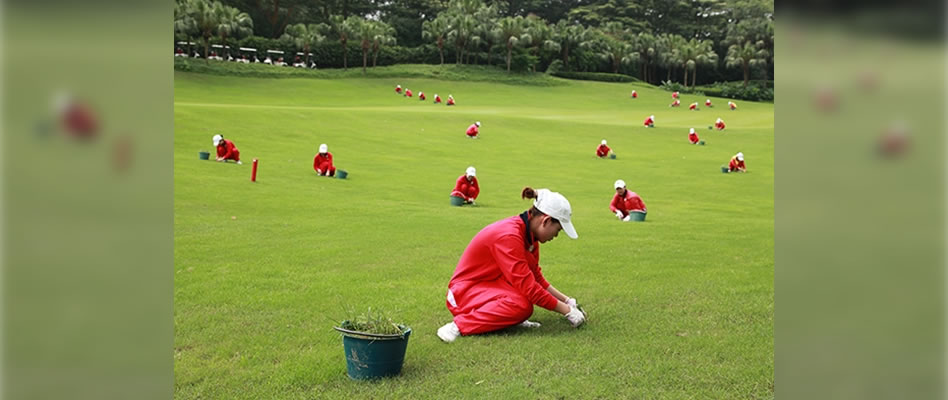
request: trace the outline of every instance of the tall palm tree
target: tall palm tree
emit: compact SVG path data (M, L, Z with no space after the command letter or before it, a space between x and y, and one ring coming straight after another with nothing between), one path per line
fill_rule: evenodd
M339 15L335 15L330 18L330 24L334 33L338 37L342 50L344 70L347 70L347 43L350 37L355 36L355 29L361 20L359 17L351 16L346 19Z
M434 40L439 50L441 65L444 65L444 54L443 50L446 37L450 28L447 18L440 15L433 20L423 22L422 27L422 38L428 40Z
M203 41L205 51L203 55L207 64L210 44L210 38L213 36L218 25L218 14L217 9L224 7L219 1L211 2L204 0L191 0L190 14L199 35Z
M222 49L226 49L226 41L227 37L233 37L238 39L242 37L252 35L253 31L253 22L251 18L246 12L241 12L238 8L222 5L216 9L218 17L216 32L220 36Z
M366 75L367 61L367 57L371 47L373 39L377 31L376 25L374 21L358 19L360 20L353 20L353 26L355 34L355 38L359 41L363 56L363 74Z
M656 40L654 36L648 33L642 32L632 38L630 42L633 49L638 55L637 59L640 65L642 80L645 82L649 83L653 81L653 77L649 76L649 69L655 60L657 53L656 48Z
M769 52L763 48L765 45L763 41L758 41L756 44L749 41L743 44L743 46L736 44L730 46L725 60L727 68L740 67L743 69L744 82L743 87L747 87L749 80L749 71L751 67L757 67L761 65L766 66L767 60L769 56Z
M373 38L372 53L373 51L373 67L376 66L378 54L381 46L384 45L394 45L396 42L396 31L392 26L380 21L376 23L377 30Z
M192 53L191 43L193 39L198 33L198 29L192 14L195 0L180 0L175 3L174 12L174 31L185 38L188 43L188 50L187 55L191 57Z
M326 37L322 34L328 30L328 26L324 24L304 24L301 23L293 25L289 25L285 28L285 32L282 38L293 42L297 49L301 49L304 53L306 57L306 63L309 64L310 58L310 53L312 48L322 43Z
M528 17L526 29L526 39L538 61L540 57L540 51L541 47L555 51L559 51L559 45L556 41L552 40L553 34L552 28L543 20L537 17ZM536 72L536 64L532 66L533 72Z
M475 29L476 37L479 43L485 43L486 47L486 63L490 66L491 56L491 51L494 45L499 39L496 34L495 28L496 28L498 16L498 11L496 5L487 5L481 7L475 12L474 17L476 26Z
M520 16L514 17L507 17L500 20L497 29L497 35L505 43L507 51L506 62L508 74L510 72L512 49L519 43L524 32L524 19Z
M570 70L569 63L569 57L571 49L577 48L588 42L589 34L587 29L581 25L577 24L571 24L566 20L560 20L555 26L553 40L558 41L563 59L563 63L567 70Z
M450 29L448 33L448 40L454 42L457 51L456 58L456 64L461 64L467 46L473 35L476 24L472 14L463 14L459 13L454 15L451 20Z
M694 56L689 62L690 69L692 70L692 89L696 84L696 80L697 70L699 66L716 66L718 60L718 56L713 49L713 42L710 40L703 40L691 39L691 46L694 50Z

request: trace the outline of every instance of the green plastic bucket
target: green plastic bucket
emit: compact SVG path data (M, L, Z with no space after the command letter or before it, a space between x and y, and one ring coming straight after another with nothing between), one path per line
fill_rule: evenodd
M348 175L347 171L339 169L338 168L335 172L335 177L338 179L346 179Z
M347 365L347 373L350 378L359 380L380 378L399 375L401 373L411 329L403 326L404 331L402 334L388 335L380 335L357 332L335 327L333 328L343 333L343 342Z
M199 159L204 160L209 160L210 153L202 151L203 152L199 152Z
M616 159L617 157L615 153L613 153L609 155L609 158L612 159Z
M721 172L723 173L727 173L729 172L729 168L725 166L722 166L721 168Z
M698 144L703 146L704 144L705 146L705 141L701 140Z
M463 198L455 196L450 196L450 204L453 206L461 206L466 202Z
M632 221L644 221L646 218L646 213L638 212L634 212L634 211L629 214L631 218L629 219Z

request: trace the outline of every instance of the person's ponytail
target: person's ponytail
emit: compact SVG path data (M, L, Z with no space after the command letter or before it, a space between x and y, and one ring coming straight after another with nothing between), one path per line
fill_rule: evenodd
M524 187L521 194L523 200L524 199L536 199L537 195L535 190L533 188L529 187Z

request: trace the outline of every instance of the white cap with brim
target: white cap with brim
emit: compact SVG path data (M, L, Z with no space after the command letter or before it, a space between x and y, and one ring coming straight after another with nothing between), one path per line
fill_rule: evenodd
M547 189L539 189L536 191L537 197L534 202L534 207L545 214L559 221L567 236L573 239L577 239L578 235L574 227L571 222L571 207L569 202L564 196L557 192L552 192Z
M476 170L473 166L469 166L466 170L466 174L467 176L476 177Z
M223 138L222 135L218 134L213 137L213 144L214 146L218 146L218 145Z
M695 129L694 128L690 128L689 134L690 133L695 133Z
M622 180L620 179L616 181L615 180L614 187L615 189L619 188L623 188L626 187L626 183Z
M739 161L744 161L744 157L742 152L738 152L736 156Z
M479 121L475 122L475 125L479 127L480 125L481 127L481 123L482 122Z
M603 145L607 145L607 141L605 140L606 139L602 140L601 144Z
M319 147L319 153L327 153L328 151L328 146L325 144L321 144Z

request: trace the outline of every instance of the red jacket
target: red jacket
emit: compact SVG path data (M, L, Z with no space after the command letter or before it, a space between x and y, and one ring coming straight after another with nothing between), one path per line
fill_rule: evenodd
M396 87L395 92L397 93L401 93L402 89L401 87Z
M698 103L692 103L689 107L690 110L695 110L697 106Z
M724 130L725 128L725 123L723 122L716 122L714 126L719 130Z
M479 134L479 132L478 128L476 124L471 124L467 129L466 134L469 136L475 136ZM449 103L450 105L450 100Z
M711 101L709 100L705 102L705 105L709 107L712 105Z
M596 151L596 155L599 157L606 157L611 150L607 145L600 144L602 145L599 145Z
M453 98L449 98L447 101L447 105L455 105L455 102Z
M425 100L426 98L427 97L423 94L425 93L420 93L419 98L421 100Z
M333 157L331 153L332 152L328 152L324 155L319 153L314 157L314 161L313 166L314 170L320 169L319 167L325 162L330 163L327 169L333 167Z
M405 93L407 97L412 97L412 92L410 89L405 91L407 92Z
M729 163L729 170L734 171L740 169L746 169L746 167L744 161L738 161L736 157L732 157L732 158Z
M679 91L678 93L677 91L672 93L672 97L675 99L678 99L679 97Z
M441 101L441 97L436 95L434 99L434 103L440 103Z
M695 144L699 142L699 138L697 134L695 133L689 133L689 139L691 143Z
M631 95L632 98L637 98L638 96L637 92L635 92L633 91Z
M654 122L652 118L651 117L647 117L644 122L644 126L648 126L654 124Z
M226 160L228 159L232 159L239 162L239 151L231 140L223 139L217 147L217 157L221 157Z
M538 264L540 243L530 234L521 216L514 216L496 222L482 229L470 242L461 257L449 284L449 288L455 297L463 297L466 290L479 282L504 280L533 304L553 311L558 303L557 299L546 290L550 285L545 279Z
M610 204L610 209L613 213L620 210L625 216L631 211L647 212L645 204L637 194L626 189L624 197L616 193L613 198Z
M471 199L476 199L479 194L479 184L476 177L472 177L471 181L467 181L467 175L463 174L456 180L456 184L451 194L453 196L461 197L466 200Z
M680 106L680 100L678 100L676 99L671 105L672 107L676 107Z

